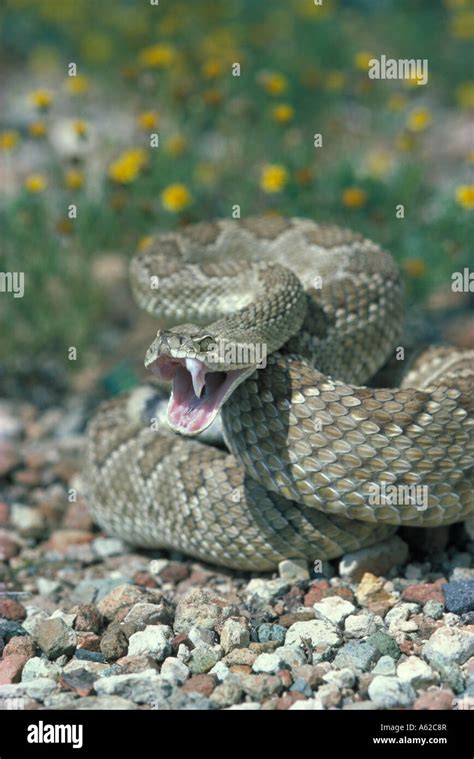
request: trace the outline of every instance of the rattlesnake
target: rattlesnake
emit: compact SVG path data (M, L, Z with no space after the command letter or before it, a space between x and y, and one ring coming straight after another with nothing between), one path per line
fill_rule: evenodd
M162 379L175 379L167 418L178 434L159 421L160 394L152 385L103 404L89 425L84 478L92 514L103 529L139 546L174 549L209 562L239 569L272 570L283 558L328 559L388 538L398 525L433 526L461 521L474 510L473 477L474 452L472 392L474 353L441 347L430 348L417 359L398 389L362 387L398 346L403 310L399 272L391 257L375 244L347 230L302 219L258 218L200 223L154 237L131 263L132 288L139 304L162 322L144 362ZM227 449L183 436L196 435L212 422L220 408ZM426 486L428 501L422 505L409 497L391 501L381 494L388 484L403 493L408 486Z

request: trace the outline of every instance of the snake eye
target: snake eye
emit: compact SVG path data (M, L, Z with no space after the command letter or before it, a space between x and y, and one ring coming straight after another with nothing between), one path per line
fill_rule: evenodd
M195 340L196 348L201 352L205 352L214 346L215 342L214 338L210 335L205 335Z

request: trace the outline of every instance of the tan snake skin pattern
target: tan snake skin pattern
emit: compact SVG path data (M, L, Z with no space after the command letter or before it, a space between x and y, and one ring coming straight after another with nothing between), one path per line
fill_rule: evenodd
M399 272L390 256L373 243L349 231L300 219L258 218L197 224L155 237L131 263L132 287L138 304L156 316L161 327L145 361L163 379L176 377L167 417L178 434L159 420L160 394L149 386L102 405L89 426L84 476L89 504L96 521L108 532L139 546L175 549L212 563L247 570L272 570L283 558L329 559L384 539L395 531L397 525L434 526L462 521L474 508L473 477L474 466L473 397L474 354L440 346L423 352L398 389L363 388L399 344L403 307ZM227 449L182 436L201 432L220 408ZM268 351L264 369L240 358L239 347L259 344ZM386 493L427 493L424 502L410 496L390 500ZM227 349L226 356L211 354L216 342Z

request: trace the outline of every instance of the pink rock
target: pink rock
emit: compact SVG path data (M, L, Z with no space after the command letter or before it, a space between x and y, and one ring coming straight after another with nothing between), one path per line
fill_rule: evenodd
M210 696L216 686L217 681L215 676L207 674L199 674L191 677L184 683L181 689L186 692L196 692L206 697Z
M89 531L92 527L93 523L91 516L83 500L78 500L77 502L69 504L65 515L63 521L62 525L64 529L83 530Z
M100 637L96 634L92 632L87 631L83 632L77 632L77 642L78 648L82 648L90 651L99 652L100 650Z
M33 639L28 635L24 636L15 636L9 640L9 641L5 646L3 653L4 658L11 655L20 655L26 657L26 659L32 658L35 654L36 650L36 645Z
M442 590L442 586L447 582L442 578L433 583L422 583L408 586L403 591L401 596L404 601L423 604L431 600L441 602L444 606L444 596Z
M11 536L8 532L4 530L0 530L0 561L8 561L12 558L17 555L20 549L19 545Z
M12 654L0 661L0 685L12 684L20 682L22 669L29 657L21 654Z
M9 520L9 508L8 504L5 503L0 501L0 525L4 525L8 524Z
M286 710L290 708L296 701L301 700L306 700L304 694L297 692L290 692L286 693L277 700L276 707L277 710Z
M26 618L26 611L22 604L13 598L8 597L4 598L0 597L0 616L10 620L20 621Z
M74 545L87 543L92 541L94 537L93 533L84 530L64 529L59 529L52 532L47 545L48 548L59 552L64 552L69 546Z
M19 459L13 448L12 444L4 440L0 440L0 476L4 476L16 466L19 461Z
M310 587L304 598L304 606L313 606L313 604L319 602L326 596L327 592L330 588L329 582L326 580L318 580L313 582Z
M170 562L160 573L160 577L164 582L176 584L180 582L188 577L190 573L190 569L188 565L175 562Z
M422 691L414 703L414 710L450 710L453 702L453 693L449 690Z

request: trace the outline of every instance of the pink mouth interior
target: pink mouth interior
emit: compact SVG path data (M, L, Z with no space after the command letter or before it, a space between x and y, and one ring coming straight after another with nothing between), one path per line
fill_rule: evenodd
M203 362L193 359L195 368L195 383L202 387L200 397L196 394L191 373L186 366L186 359L175 359L170 357L161 356L151 366L152 372L162 380L174 382L168 408L168 421L171 427L178 432L189 435L201 432L211 424L221 407L244 370L214 371L205 366Z

